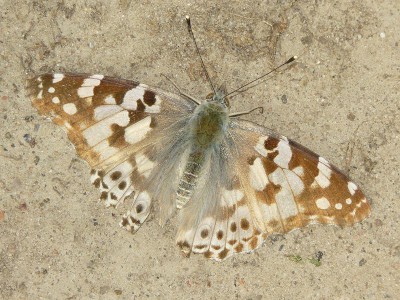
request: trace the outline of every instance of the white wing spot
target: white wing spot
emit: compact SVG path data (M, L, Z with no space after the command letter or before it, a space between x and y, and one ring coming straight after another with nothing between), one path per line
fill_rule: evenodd
M300 177L303 177L304 175L304 168L301 166L299 166L291 170L294 172L294 173Z
M323 162L319 162L317 166L319 170L323 175L329 179L331 175L332 172L329 166L328 166L324 163Z
M348 184L348 189L351 195L354 195L356 190L357 190L357 187L353 182L349 181Z
M337 203L336 202L335 207L337 210L341 210L342 208L342 204L341 203Z
M273 183L281 186L280 191L276 193L275 198L278 208L282 218L288 218L292 216L297 216L298 212L297 206L290 186L286 178L285 174L283 170L278 167L274 172L268 175L269 180Z
M257 152L261 155L265 157L266 157L268 153L264 146L264 144L267 139L266 137L260 137L258 142L256 146L254 147Z
M93 146L107 138L113 134L111 128L112 124L116 124L122 127L128 126L130 120L129 117L129 113L126 111L121 111L117 113L106 118L100 122L98 122L93 125L82 131L83 136L85 137L89 146Z
M76 105L73 103L68 103L63 105L63 109L66 113L70 115L74 115L77 111Z
M60 103L60 99L56 96L52 98L52 102L55 104L59 104Z
M55 83L59 82L64 78L64 74L56 73L57 74L53 74L53 78L52 82Z
M292 153L291 149L289 145L286 141L281 140L278 144L277 147L278 155L274 158L274 162L279 166L282 168L288 169L289 168L288 165L292 157Z
M262 163L261 159L259 157L254 160L253 165L250 165L250 180L252 187L258 191L260 191L264 190L269 181Z
M352 204L352 200L349 198L348 197L345 201L347 205L348 203L348 205Z
M139 153L135 156L135 160L137 165L137 169L139 173L147 178L150 174L151 171L155 165L155 163L151 161L144 155Z
M304 184L302 180L292 171L286 169L282 170L284 171L286 177L294 196L296 197L297 196L301 194L304 190Z
M50 93L54 93L55 92L55 88L53 87L49 87L48 92Z
M78 95L80 98L84 98L93 96L94 94L94 87L100 85L101 81L104 77L103 75L92 75L91 77L87 78L83 81L82 86L78 88Z
M43 90L40 90L37 96L37 99L42 99L43 94Z
M319 162L320 162L324 164L329 166L330 165L328 161L324 158L323 157L319 157Z
M115 105L116 103L115 99L112 95L108 95L105 99L106 100L104 100L106 104L111 104Z
M126 92L123 99L121 106L126 109L136 110L137 106L137 100L142 100L144 95L144 89L140 86L138 86Z
M103 105L96 107L94 110L94 118L97 122L98 121L102 120L109 116L113 115L123 110L124 109L117 105ZM91 98L86 98L89 99Z
M147 115L147 117L131 125L125 129L125 135L124 133L125 141L130 144L134 144L142 140L151 129L150 125L151 121L151 117Z
M102 80L104 77L104 75L99 74L96 74L89 76L94 79L97 79Z
M315 178L315 180L312 184L311 187L315 188L317 187L317 183L321 188L327 188L331 184L330 179L332 170L324 164L320 162L319 162L317 166L318 170L319 168L319 172L318 174Z
M82 87L78 88L78 95L80 98L84 98L93 96L94 94L94 87L92 86L88 86L90 87L84 86L86 87Z
M317 207L320 209L326 210L327 209L330 207L330 203L327 198L323 197L318 199L317 198L316 203Z

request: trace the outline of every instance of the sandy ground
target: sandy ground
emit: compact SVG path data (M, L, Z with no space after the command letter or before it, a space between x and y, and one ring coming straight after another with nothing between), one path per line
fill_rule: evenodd
M132 299L136 298L205 299L400 299L399 181L400 89L400 1L222 1L218 4L202 1L135 1L125 0L105 2L99 1L23 1L0 0L0 257L0 298L5 299ZM152 217L135 236L122 230L117 226L121 211L106 209L97 202L98 192L89 182L89 167L79 159L62 129L38 116L25 95L24 82L27 77L49 71L98 73L138 80L152 86L174 91L173 87L161 74L166 74L191 94L203 97L210 91L185 26L184 17L190 13L201 50L214 82L226 84L230 90L264 73L293 55L299 55L299 61L282 73L235 98L232 102L234 110L246 109L261 105L265 107L264 115L254 114L247 117L294 139L325 157L349 174L364 190L372 203L373 215L353 228L315 226L298 230L284 236L271 236L256 253L236 256L221 263L207 260L201 256L183 257L174 244L175 222L161 229Z

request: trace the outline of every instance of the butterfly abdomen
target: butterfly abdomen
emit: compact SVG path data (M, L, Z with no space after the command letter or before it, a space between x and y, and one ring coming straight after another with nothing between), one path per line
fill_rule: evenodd
M205 160L211 147L219 143L227 127L228 117L227 109L219 103L205 102L197 107L190 122L192 143L192 148L190 153L182 175L180 179L177 191L176 205L178 209L182 208L190 199L196 186Z
M198 151L190 153L190 154L183 173L180 179L177 191L176 206L180 210L189 200L197 183L200 172L203 165L204 159L204 151Z

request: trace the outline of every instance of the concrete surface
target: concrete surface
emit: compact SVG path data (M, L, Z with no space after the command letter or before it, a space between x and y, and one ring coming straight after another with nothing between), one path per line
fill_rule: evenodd
M0 296L4 299L135 299L152 298L189 299L400 299L399 185L400 77L400 1L220 1L216 4L209 1L108 1L22 1L0 0L0 279ZM26 77L50 71L100 73L136 80L172 91L174 87L160 74L166 74L191 94L204 97L210 91L185 26L184 16L190 13L201 50L214 82L225 82L230 90L264 73L293 55L300 55L299 61L280 74L233 99L234 110L246 109L261 105L265 107L264 115L254 114L248 117L294 139L325 157L345 171L362 187L372 203L373 212L370 218L352 228L313 226L282 236L270 237L262 248L252 255L240 255L220 263L207 260L201 256L183 257L174 245L175 222L161 229L153 218L134 236L120 230L117 224L122 211L106 209L97 203L98 192L89 182L89 170L85 163L77 159L73 148L62 129L38 116L25 94L24 85Z

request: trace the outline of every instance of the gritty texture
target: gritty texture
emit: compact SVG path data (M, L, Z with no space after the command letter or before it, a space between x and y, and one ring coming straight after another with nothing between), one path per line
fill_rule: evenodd
M398 299L400 292L399 192L400 76L400 1L220 1L216 4L209 1L82 1L20 1L2 0L0 15L0 299L125 299L142 298L184 299ZM174 219L161 229L153 217L134 236L122 230L117 225L123 210L106 209L96 202L98 190L89 183L89 167L79 159L62 129L38 116L26 95L24 87L26 78L45 72L82 72L103 74L135 80L171 91L176 91L163 73L190 94L203 99L210 91L186 28L184 17L190 14L201 51L212 79L217 84L226 84L228 91L259 76L293 55L299 55L298 61L266 81L232 99L233 112L263 106L264 114L252 113L248 118L288 136L315 151L345 171L364 191L372 203L372 217L351 228L312 226L281 236L270 236L260 250L248 255L239 255L220 263L207 260L202 256L183 257L174 245L176 224Z

